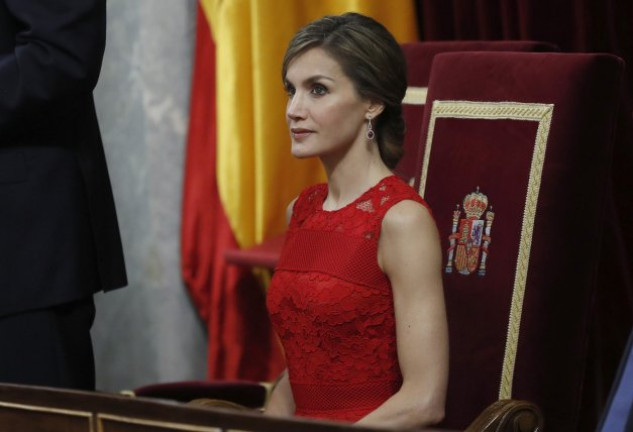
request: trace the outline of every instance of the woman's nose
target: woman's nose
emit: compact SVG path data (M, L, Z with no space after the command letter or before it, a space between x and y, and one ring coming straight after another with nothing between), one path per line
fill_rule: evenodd
M287 105L286 114L289 119L298 119L305 118L305 108L304 104L303 99L298 93L295 93L289 100Z

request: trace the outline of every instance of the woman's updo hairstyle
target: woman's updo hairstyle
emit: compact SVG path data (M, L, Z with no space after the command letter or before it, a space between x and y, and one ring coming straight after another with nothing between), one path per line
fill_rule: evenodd
M400 46L388 30L381 24L369 17L356 13L348 13L338 16L325 16L303 27L290 41L283 62L281 79L285 80L289 64L297 57L310 49L318 47L324 50L337 61L347 76L352 81L357 92L364 99L383 103L385 107L382 113L375 119L374 128L381 158L389 168L393 169L403 154L402 148L405 129L401 103L407 89L406 74L406 62Z

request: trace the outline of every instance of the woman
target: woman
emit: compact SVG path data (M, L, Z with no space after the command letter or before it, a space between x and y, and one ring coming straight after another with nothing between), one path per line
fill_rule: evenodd
M295 415L388 427L410 427L436 423L443 418L448 366L448 337L441 277L441 254L436 226L426 203L416 192L391 172L401 155L404 130L401 105L406 89L406 68L403 53L391 34L375 20L352 12L341 16L326 16L302 28L291 40L284 59L282 75L289 97L286 114L295 158L319 157L325 169L329 183L308 187L288 207L289 227L287 240L269 290L267 301L271 319L284 347L288 367L272 394L266 413L273 415Z

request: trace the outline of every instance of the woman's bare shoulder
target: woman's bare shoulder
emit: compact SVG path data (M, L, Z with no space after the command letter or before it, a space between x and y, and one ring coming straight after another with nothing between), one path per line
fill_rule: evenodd
M434 219L428 207L421 203L416 201L407 199L394 204L385 214L382 224L383 230L399 232L413 229L417 231L419 229L436 229Z

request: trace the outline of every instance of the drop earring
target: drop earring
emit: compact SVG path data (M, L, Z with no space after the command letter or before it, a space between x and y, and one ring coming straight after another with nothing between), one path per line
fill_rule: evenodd
M375 137L375 133L373 129L372 122L372 116L370 115L369 114L367 118L368 120L367 130L366 133L366 137L369 141L373 141Z

